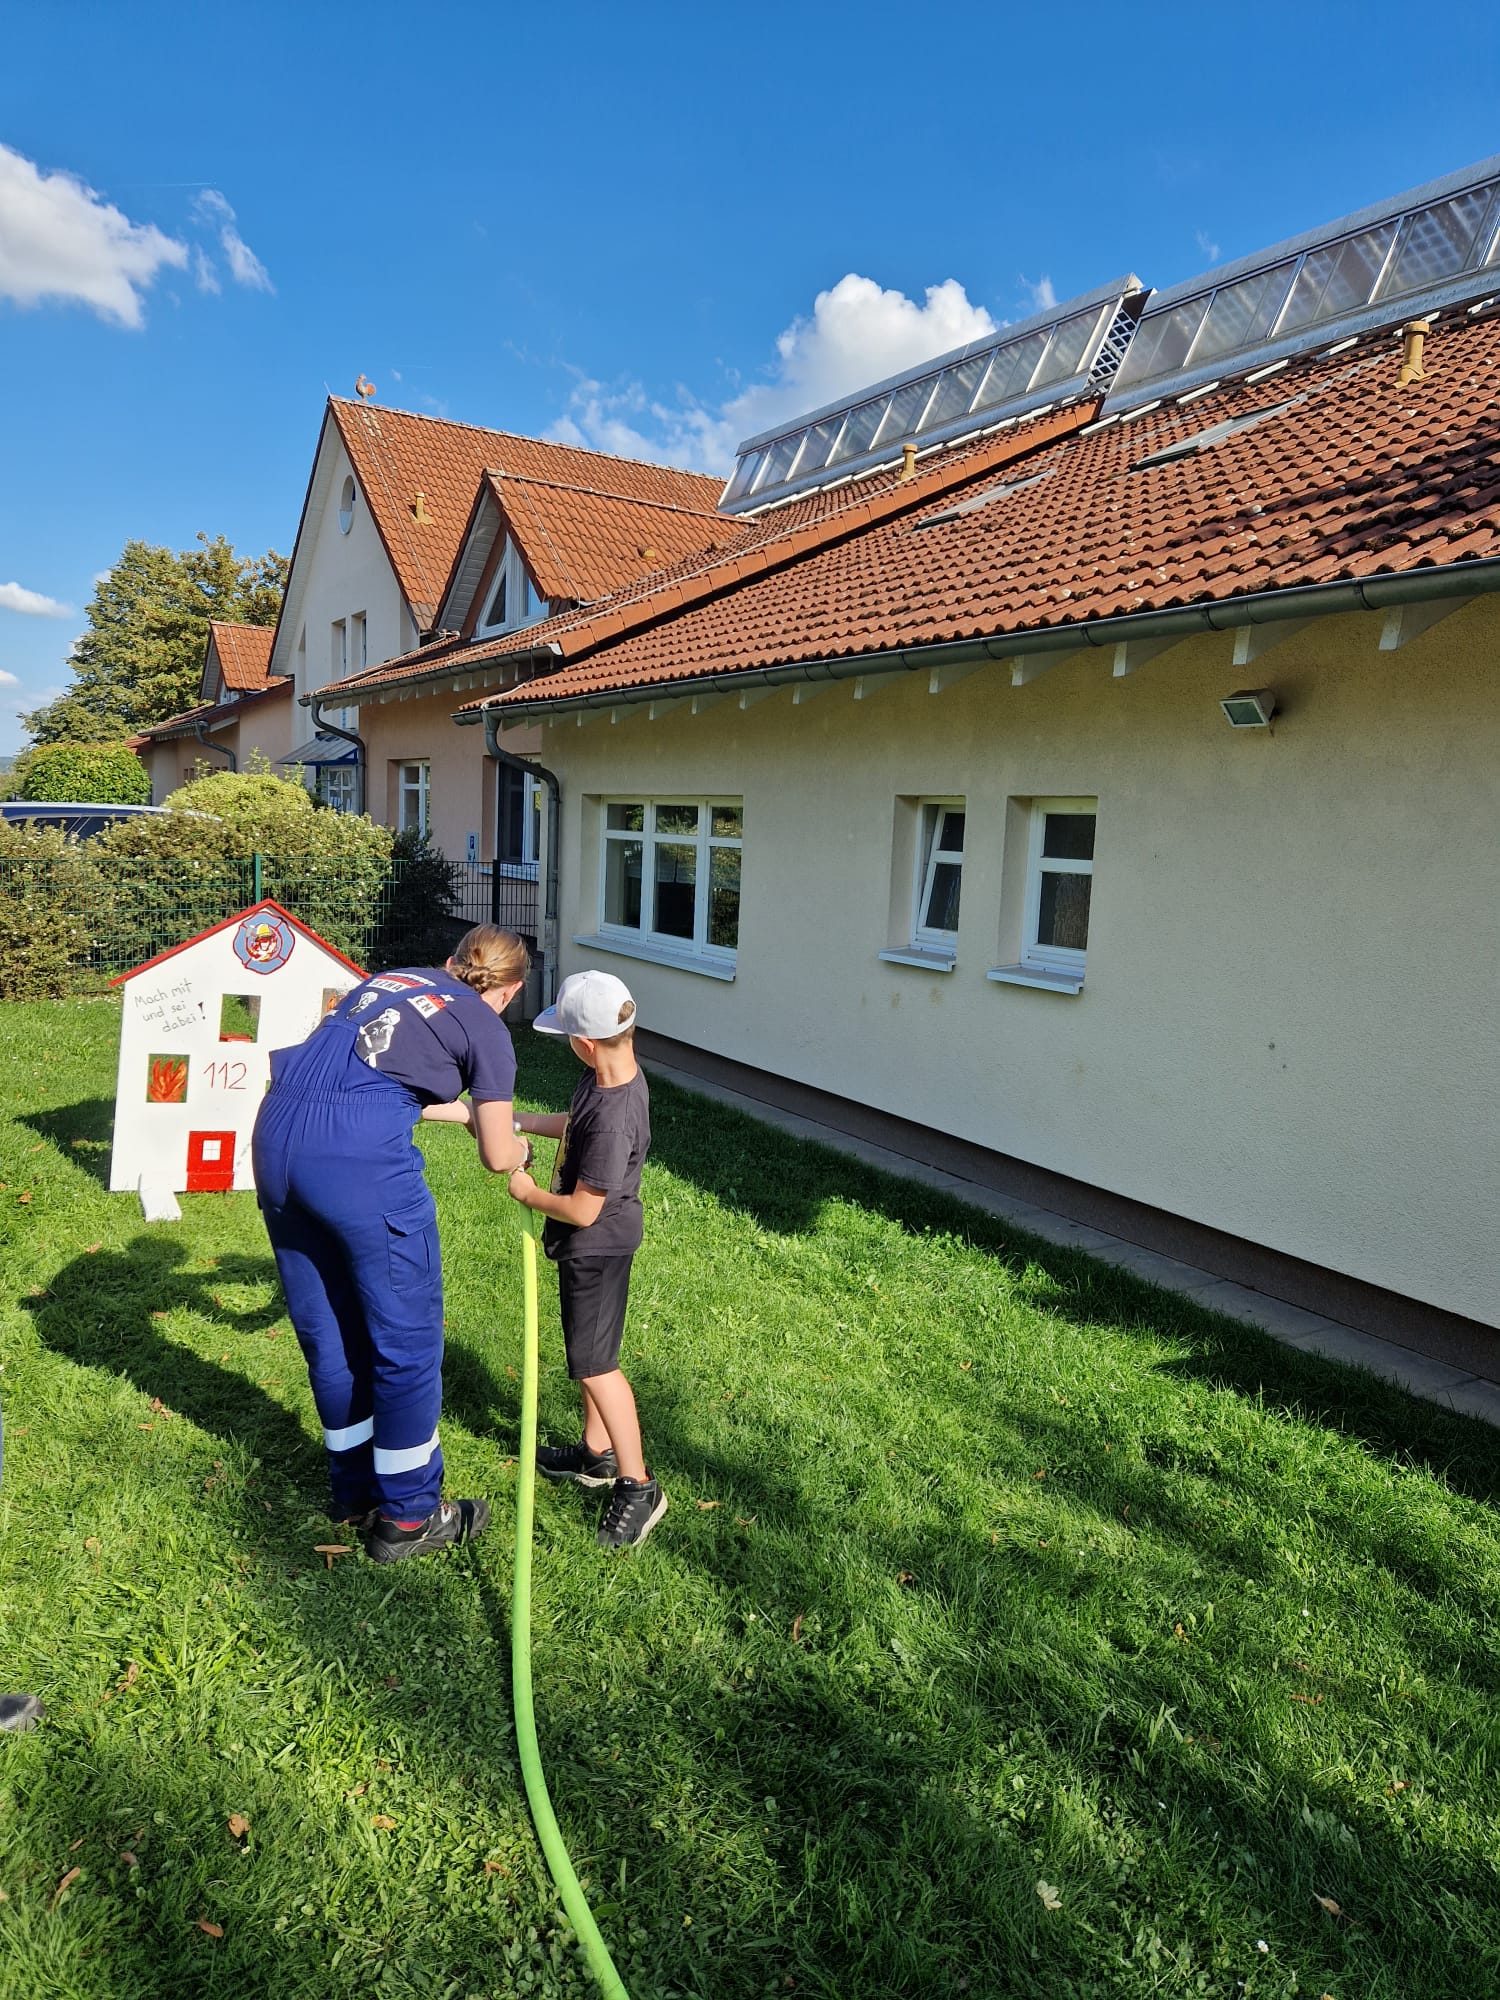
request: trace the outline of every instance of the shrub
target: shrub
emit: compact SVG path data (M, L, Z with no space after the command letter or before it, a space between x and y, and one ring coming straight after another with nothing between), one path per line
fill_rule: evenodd
M374 969L399 964L442 964L450 954L463 928L454 913L458 896L459 870L444 854L413 829L398 833L393 841L391 881L379 930L370 946L369 960Z
M150 777L143 762L124 744L101 744L63 743L46 745L25 754L25 764L15 796L27 800L130 804L150 803Z
M88 868L81 845L56 829L0 822L0 1000L24 1000L60 997L76 987L78 970L88 963L93 936L83 914L91 899L82 879Z
M89 844L92 856L135 866L120 869L112 911L120 948L132 963L219 920L253 897L252 856L264 856L261 889L358 963L370 952L390 874L392 832L364 817L336 814L317 805L301 785L266 774L220 772L194 781L169 796L166 814L115 824Z

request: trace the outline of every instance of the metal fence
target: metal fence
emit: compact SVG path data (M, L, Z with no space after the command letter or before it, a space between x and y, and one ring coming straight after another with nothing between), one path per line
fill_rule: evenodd
M241 859L151 859L91 856L84 847L58 855L0 858L0 998L101 991L113 977L179 944L263 897L270 897L348 957L371 971L403 963L441 963L463 932L475 922L493 921L521 933L536 950L538 894L534 871L447 863L440 858L326 864L259 854Z

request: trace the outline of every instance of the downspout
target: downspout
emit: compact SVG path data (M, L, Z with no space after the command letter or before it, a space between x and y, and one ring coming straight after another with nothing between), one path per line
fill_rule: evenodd
M303 698L303 704L310 708L316 730L353 744L357 749L356 772L356 812L363 815L366 810L366 772L367 756L364 741L359 735L329 722L322 713L322 698L314 694Z
M193 732L203 749L214 751L222 755L227 759L226 770L230 772L237 772L238 766L236 753L226 745L220 745L209 742L202 721L193 725Z
M503 749L498 742L500 717L493 707L482 710L487 753L496 763L513 769L533 780L540 779L546 787L548 799L545 834L547 855L540 940L542 955L543 1006L550 1005L556 994L557 971L560 862L560 782L551 771Z

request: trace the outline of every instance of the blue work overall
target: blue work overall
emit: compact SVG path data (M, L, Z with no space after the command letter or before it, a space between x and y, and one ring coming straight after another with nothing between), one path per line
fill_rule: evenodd
M376 1506L388 1519L422 1520L439 1505L443 1463L438 1438L443 1347L442 1280L435 1205L411 1131L421 1109L412 1093L365 1063L357 1052L357 1029L347 1021L329 1016L304 1044L272 1053L272 1083L258 1114L252 1143L258 1196L294 1328L306 1360L328 1452L335 1515L354 1517Z

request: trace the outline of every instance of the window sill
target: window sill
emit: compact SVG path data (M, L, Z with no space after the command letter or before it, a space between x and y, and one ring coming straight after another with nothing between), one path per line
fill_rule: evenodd
M592 949L658 964L674 969L727 982L735 979L736 967L734 960L716 961L688 952L677 952L648 940L639 941L597 933L572 936L572 943Z
M913 947L883 949L877 954L881 961L935 972L950 973L955 969L956 959L953 954Z
M986 976L989 981L1030 987L1042 990L1073 995L1080 993L1084 982L1084 973L1055 971L1037 967L1013 965L989 969Z

